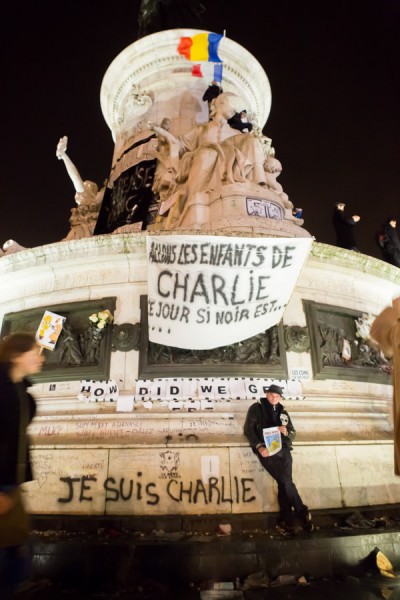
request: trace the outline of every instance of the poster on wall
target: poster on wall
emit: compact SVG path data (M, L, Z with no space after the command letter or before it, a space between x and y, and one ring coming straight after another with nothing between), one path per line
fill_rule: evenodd
M149 340L156 343L186 349L210 349L239 342L258 334L279 323L311 247L312 238L240 238L220 236L183 236L147 236L148 282L148 316Z
M66 319L66 317L60 315L50 311L46 310L42 318L36 333L35 337L39 345L51 351L55 349L59 337Z

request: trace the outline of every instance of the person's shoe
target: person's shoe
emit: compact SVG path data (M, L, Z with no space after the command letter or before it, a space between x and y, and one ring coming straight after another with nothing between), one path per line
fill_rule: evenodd
M289 534L293 534L297 531L296 530L293 523L289 523L286 519L280 518L277 523L277 528L283 533Z
M310 512L311 511L307 511L303 521L303 530L308 532L312 532L314 529L314 525L312 521L312 516Z

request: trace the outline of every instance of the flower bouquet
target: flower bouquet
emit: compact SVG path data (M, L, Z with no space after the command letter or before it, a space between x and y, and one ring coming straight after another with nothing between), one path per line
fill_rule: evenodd
M104 330L107 326L109 324L113 321L113 317L110 311L108 310L101 311L97 313L93 313L92 315L88 316L92 326L93 327L99 330Z
M108 309L91 315L89 317L90 324L89 333L90 338L93 345L98 346L100 342L104 335L106 328L113 322L113 317L111 313Z

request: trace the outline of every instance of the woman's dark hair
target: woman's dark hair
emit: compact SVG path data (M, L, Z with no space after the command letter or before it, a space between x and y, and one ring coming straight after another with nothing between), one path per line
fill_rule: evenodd
M0 363L4 364L9 369L14 358L31 350L37 345L37 342L34 334L21 332L12 334L2 339L0 343Z

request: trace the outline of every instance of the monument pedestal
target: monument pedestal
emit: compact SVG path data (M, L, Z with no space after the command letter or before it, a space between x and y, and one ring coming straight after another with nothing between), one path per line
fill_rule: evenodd
M275 484L261 468L249 446L242 429L248 406L255 399L216 398L208 405L191 410L184 398L172 407L156 399L150 403L138 398L129 412L118 412L116 402L86 402L78 398L81 381L68 379L68 367L62 380L52 381L51 375L32 389L38 403L38 413L30 428L35 481L25 485L29 510L36 514L71 515L137 515L257 513L277 511ZM294 454L294 478L301 494L311 510L391 504L399 500L400 480L393 475L393 434L391 418L392 379L383 373L377 379L371 370L317 366L314 346L280 346L280 353L285 355L287 379L296 371L302 373L302 395L297 399L284 399L297 431ZM74 240L26 250L0 259L1 290L0 305L1 316L68 303L76 307L89 300L116 297L114 323L117 328L125 323L138 324L142 321L140 298L147 291L146 232ZM306 308L309 302L342 310L377 314L396 294L400 295L397 269L371 257L314 242L284 315L283 326L311 332L318 322L313 322ZM121 395L136 394L137 379L150 379L140 368L140 348L126 351L116 349L112 352L108 378L117 382ZM248 366L238 364L233 377L246 376ZM195 367L191 367L187 377L196 377ZM270 376L270 367L266 364L264 377ZM178 365L171 364L171 377Z
M180 206L175 212L173 205L169 210L168 217L159 217L154 225L148 227L148 231L186 231L191 230L203 233L208 232L232 233L239 232L250 237L255 234L282 237L312 237L302 226L303 220L295 218L292 214L292 210L271 190L265 187L254 185L235 184L223 186L219 192L198 193L186 200L183 193L177 195L176 203Z

